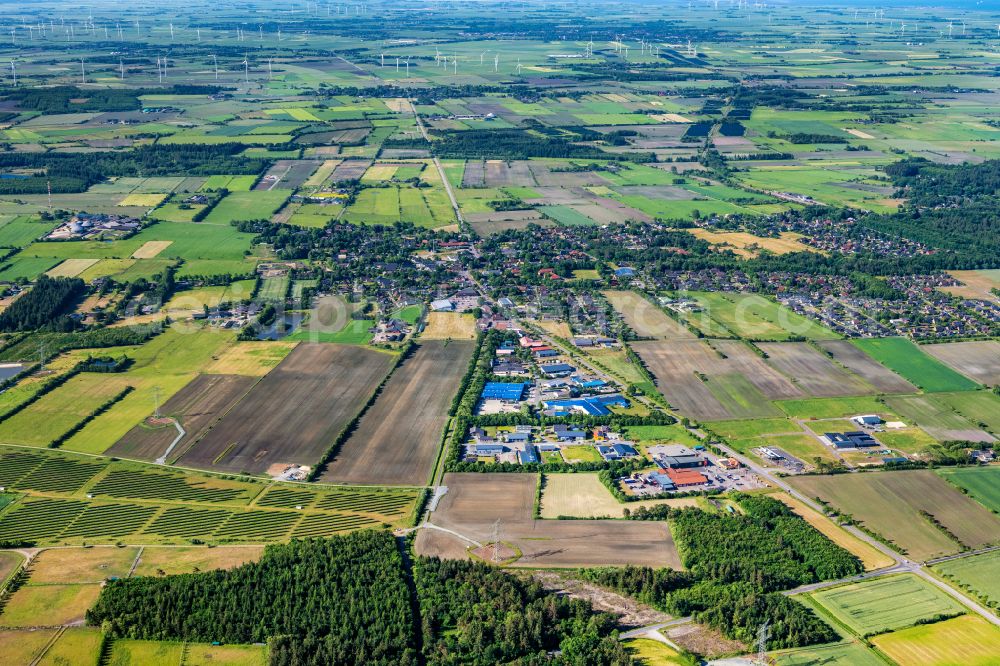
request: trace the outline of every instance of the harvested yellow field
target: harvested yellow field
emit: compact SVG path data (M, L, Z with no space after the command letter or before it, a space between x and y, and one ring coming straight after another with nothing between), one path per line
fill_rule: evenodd
M328 177L332 174L334 170L343 160L326 160L310 177L303 185L305 187L318 187L322 185Z
M956 296L965 298L991 300L1000 304L1000 297L993 293L992 289L1000 289L1000 270L955 270L948 273L964 284L957 286L938 287L940 290Z
M670 123L692 123L693 121L679 114L673 113L667 113L663 114L658 114L651 116L653 118L661 122Z
M426 326L420 338L431 340L442 340L446 339L465 340L475 339L477 334L475 318L470 314L439 312L433 312L428 314Z
M408 99L404 98L391 98L382 100L390 111L394 113L412 113L413 109L412 105Z
M154 207L159 205L163 200L167 198L168 194L162 193L134 193L128 195L118 203L119 206L136 207Z
M568 324L564 321L538 320L534 320L532 323L543 329L546 333L566 339L569 339L573 336Z
M698 506L697 498L662 499L631 502L624 504L618 501L600 481L597 473L546 474L541 506L541 517L553 519L562 516L585 518L596 518L603 517L622 518L626 508L633 510L638 508L666 504L677 508Z
M155 257L172 244L173 241L147 241L132 254L132 259L150 259Z
M366 171L361 180L365 182L391 180L398 169L398 165L381 165L377 164L372 166Z
M811 508L799 500L783 492L778 492L770 495L774 498L784 503L813 527L833 542L858 557L867 571L888 567L893 564L893 559L877 549L839 527L825 516Z
M858 138L865 139L874 139L875 137L868 133L861 130L848 128L844 128L844 131Z
M164 574L171 575L221 569L230 569L245 563L258 560L263 552L263 546L219 546L214 548L202 547L148 547L144 548L133 576L152 576Z
M76 277L84 271L97 263L98 259L68 259L46 272L49 277L66 277L64 278Z
M139 552L138 548L99 547L49 549L41 552L32 562L31 583L99 583L111 577L123 578L127 576L134 561Z
M297 343L282 341L249 341L247 342L238 342L227 348L210 363L203 371L207 374L241 375L246 376L263 376L280 363L294 348Z
M806 251L819 253L819 251L800 242L802 235L791 232L783 232L776 238L767 238L756 236L746 232L716 232L706 229L697 228L687 230L694 236L717 246L728 246L739 256L750 258L758 256L763 249L779 255L789 253Z
M1000 651L1000 629L978 616L964 615L950 620L916 626L872 638L871 642L898 664L926 666L982 666L995 665Z

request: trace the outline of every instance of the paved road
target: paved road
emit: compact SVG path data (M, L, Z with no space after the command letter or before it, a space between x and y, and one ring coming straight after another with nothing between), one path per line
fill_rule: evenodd
M433 160L455 213L459 224L465 223L464 222L458 203L450 183L443 168L438 158L434 156ZM411 103L411 108L413 108L415 121L423 137L426 141L430 140L425 127L419 115Z

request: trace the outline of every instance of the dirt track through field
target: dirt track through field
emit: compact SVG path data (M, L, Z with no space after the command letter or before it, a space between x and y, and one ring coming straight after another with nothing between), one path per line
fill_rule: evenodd
M205 375L198 376L165 403L160 410L163 415L176 418L187 433L178 443L171 455L175 458L179 452L193 444L221 417L247 393L256 382L258 378L238 375ZM108 450L106 454L152 461L163 455L178 433L172 423L164 423L156 427L141 424L134 427Z
M237 472L263 473L274 463L314 465L384 378L394 360L392 355L355 346L316 343L299 345L273 370L269 373L199 442L182 456L179 463L184 465Z
M454 392L467 368L475 343L470 341L426 341L395 371L377 400L361 419L357 429L344 444L321 478L325 482L412 485L428 484L436 460L442 433L448 419L448 411Z
M532 474L453 474L446 474L442 483L449 488L430 517L432 523L484 543L491 542L494 522L500 520L501 542L515 546L523 553L514 566L535 567L577 567L632 564L642 566L682 568L679 557L666 523L651 521L599 520L534 520L532 516L537 476ZM416 547L418 554L466 559L468 543L441 530L423 529L418 532Z

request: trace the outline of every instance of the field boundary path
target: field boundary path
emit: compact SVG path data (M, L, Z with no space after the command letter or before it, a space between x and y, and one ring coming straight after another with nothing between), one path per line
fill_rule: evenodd
M157 458L155 461L156 464L165 465L167 459L172 451L184 436L187 434L176 418L170 418L178 432L178 434L171 443L161 457Z
M485 545L478 541L453 530L436 525L428 521L425 521L416 526L396 531L395 534L398 536L405 536L423 529L431 529L447 533L469 543L474 544L477 548L481 548Z

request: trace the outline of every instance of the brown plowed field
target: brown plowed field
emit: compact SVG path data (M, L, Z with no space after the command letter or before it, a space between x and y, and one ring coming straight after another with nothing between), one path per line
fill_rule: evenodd
M198 376L165 403L160 410L162 415L175 417L187 433L170 454L174 459L194 443L246 394L259 378L237 375L205 375ZM107 455L146 460L154 460L163 455L178 434L173 424L166 424L153 428L144 423L134 427L107 451Z
M741 375L768 400L803 397L804 393L786 377L768 365L745 344L738 341L713 340L710 344L702 341L676 340L632 343L633 347L656 378L658 387L673 407L683 414L701 420L761 417L772 415L766 408L756 414L749 414L742 410L738 413L726 407L712 392L709 385L702 381L696 372L718 381L718 390L723 390L735 375Z
M361 419L356 430L344 444L321 478L324 482L408 485L423 485L428 483L438 454L442 432L448 420L448 409L454 393L467 369L475 343L470 341L425 341L395 371L377 400Z
M704 343L699 341L667 342L641 342L630 344L657 380L657 387L672 406L683 414L701 420L715 420L732 418L731 414L713 395L706 384L695 375L696 369L709 367L720 360L714 351Z
M356 414L388 372L394 360L392 355L355 346L316 343L301 344L267 375L199 442L181 457L178 464L236 472L263 473L274 463L315 465L339 433Z
M963 374L981 383L991 386L1000 385L1000 342L994 341L962 342L922 345L921 350L926 352Z
M836 365L827 357L808 344L801 342L777 342L775 343L757 343L758 347L768 355L767 364L793 379L796 385L814 397L830 397L869 394L872 388L859 378Z
M749 382L755 386L769 399L774 400L804 397L804 392L793 384L782 374L768 365L743 342L727 340L713 340L711 345L727 357L723 362L727 368L727 372L737 372L744 375Z
M500 540L517 548L523 553L514 566L535 567L577 567L632 564L642 566L681 568L679 557L666 523L653 521L587 520L564 521L531 519L538 477L532 474L452 474L445 475L443 484L449 488L430 518L431 523L483 543L490 542L495 520L500 519ZM416 547L418 554L466 559L469 543L449 533L431 529L423 529L418 532Z
M961 547L948 534L954 535L966 546L975 549L1000 541L1000 520L988 510L960 492L930 470L879 472L826 476L808 476L792 477L789 481L795 489L810 497L819 497L904 549L912 558L920 560L958 552ZM921 511L931 514L948 532L939 528L922 515Z
M816 343L834 356L832 358L871 384L878 392L887 393L917 393L917 388L897 374L875 361L856 346L845 340L836 341L820 341Z

